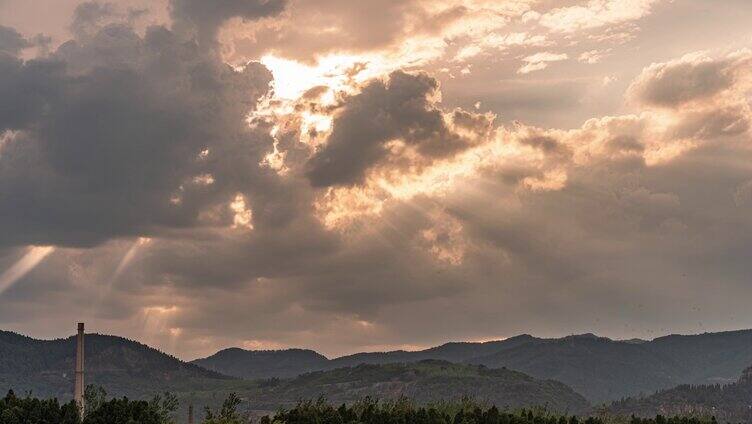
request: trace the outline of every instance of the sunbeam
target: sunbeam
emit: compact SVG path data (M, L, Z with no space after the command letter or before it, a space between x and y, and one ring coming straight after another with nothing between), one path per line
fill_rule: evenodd
M148 243L151 240L148 238L141 237L136 240L125 254L119 263L112 277L111 282L113 282L117 280L133 259L140 247Z
M32 270L47 256L53 252L55 248L51 246L34 246L29 248L26 254L0 276L0 295L10 288L19 280L29 273Z

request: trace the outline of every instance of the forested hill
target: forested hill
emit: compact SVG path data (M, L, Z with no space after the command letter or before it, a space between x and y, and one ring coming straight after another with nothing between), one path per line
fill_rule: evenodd
M659 414L666 416L674 415L695 416L715 416L719 422L735 422L752 423L752 367L744 371L738 382L726 385L717 384L711 385L681 385L671 389L660 391L650 396L629 398L615 402L608 408L610 413L624 416L633 415L643 417Z
M319 370L326 368L329 361L325 356L311 350L297 349L280 350L276 351L267 350L251 351L236 348L231 348L220 351L209 357L193 361L196 365L225 374L247 379L270 378L274 377L281 378L294 377L307 372Z
M701 384L728 383L736 380L744 368L752 362L752 330L692 335L672 335L648 341L635 340L618 341L589 334L552 339L545 339L524 335L504 340L482 343L450 343L429 349L412 352L403 351L362 353L324 361L316 352L307 351L306 355L312 359L303 365L283 360L285 353L269 351L260 356L235 352L233 361L224 362L221 357L214 357L210 367L220 372L246 378L266 378L272 376L267 372L258 372L273 363L291 363L278 372L281 378L314 370L318 365L320 370L363 364L383 364L393 362L412 362L427 359L438 359L461 363L483 364L490 368L505 367L523 372L537 378L558 380L578 391L592 402L600 403L668 388L681 384Z
M291 407L301 399L315 399L322 395L329 401L335 404L352 402L368 396L380 399L394 399L405 396L421 404L442 401L457 400L467 396L502 407L514 408L536 406L544 406L551 410L560 412L583 413L589 411L589 404L583 397L565 385L556 381L536 379L522 373L505 369L489 369L483 366L459 364L436 360L427 360L413 363L396 363L375 365L365 364L359 366L309 373L291 380L275 381L258 393L250 396L250 401L255 409L274 410L281 406Z
M752 330L712 333L688 336L672 335L641 343L618 341L592 335L571 336L559 339L542 339L484 357L475 358L470 361L492 367L504 366L524 372L538 378L551 378L565 383L595 403L612 401L624 397L650 393L682 384L706 384L735 382L740 374L752 361Z
M119 337L95 334L87 334L85 338L86 372L86 383L103 385L111 395L120 396L127 395L138 399L166 389L185 391L195 388L210 389L215 386L223 386L229 377L180 360L137 342ZM20 394L31 391L35 396L71 399L74 377L75 337L53 340L37 340L11 332L0 331L0 393L6 393L10 388Z

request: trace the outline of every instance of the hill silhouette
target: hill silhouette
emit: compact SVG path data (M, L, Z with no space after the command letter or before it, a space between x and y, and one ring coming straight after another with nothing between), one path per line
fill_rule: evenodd
M270 378L274 377L281 378L294 377L304 373L326 368L329 361L325 356L311 350L299 349L250 351L237 348L229 348L218 352L210 357L196 360L191 362L204 368L228 375L249 379Z

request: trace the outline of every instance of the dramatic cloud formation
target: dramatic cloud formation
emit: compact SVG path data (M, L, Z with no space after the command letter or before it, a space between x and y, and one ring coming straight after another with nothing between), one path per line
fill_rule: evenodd
M257 63L237 71L202 52L189 40L183 40L165 27L150 27L142 38L123 22L108 24L95 30L77 30L81 37L62 45L51 56L24 62L10 55L2 57L1 98L0 130L14 132L4 141L0 158L0 227L5 245L31 244L94 245L113 237L150 234L162 228L179 228L229 220L229 213L200 216L217 202L230 199L245 188L237 176L229 175L224 154L236 162L247 160L246 156L262 149L269 136L255 135L243 120L258 98L266 93L272 75ZM76 28L90 27L106 16L111 8L84 3L75 17ZM242 156L234 152L235 148L244 151Z
M80 3L49 39L32 21L0 26L0 326L50 337L68 334L72 323L84 319L91 328L133 337L185 357L203 356L228 345L252 348L311 347L331 355L361 350L419 347L452 339L491 339L525 332L548 336L588 331L621 338L752 326L745 312L750 294L748 250L752 247L752 146L750 140L752 61L748 24L752 6L741 0L734 14L706 2L624 1L391 1L291 0L163 1L146 10L139 1ZM669 27L677 16L692 17L702 2L711 25L722 17L726 31L697 40L693 25Z
M407 148L414 147L419 159L446 156L466 147L469 142L450 130L440 110L430 103L429 97L435 96L438 85L437 81L425 75L411 75L400 72L393 72L387 82L379 81L370 82L359 94L345 100L344 110L334 119L334 129L324 145L310 160L308 176L314 186L347 185L363 181L367 170L390 155L387 142L400 141ZM392 156L405 156L407 152L394 146L393 150L402 150Z

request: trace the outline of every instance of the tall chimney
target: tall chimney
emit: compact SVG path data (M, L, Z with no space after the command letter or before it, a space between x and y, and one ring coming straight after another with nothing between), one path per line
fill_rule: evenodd
M188 424L194 424L194 415L193 406L191 403L188 407Z
M78 323L77 343L76 354L75 387L74 398L79 407L80 414L83 418L84 412L84 366L84 323Z

